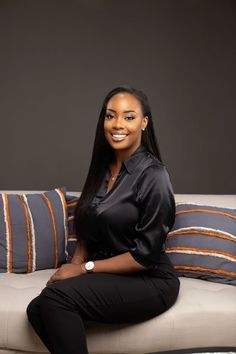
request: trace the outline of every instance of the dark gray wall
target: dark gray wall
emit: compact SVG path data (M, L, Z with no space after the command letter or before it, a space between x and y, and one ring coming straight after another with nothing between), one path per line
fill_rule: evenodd
M171 175L175 193L236 193L236 172L235 151L236 111L235 69L236 57L236 0L218 0L67 0L0 0L0 111L1 129L0 150L1 156L0 189L44 189L65 185L70 190L81 190L86 176L91 154L96 124L102 100L107 92L118 85L128 83L145 91L150 100L163 159Z

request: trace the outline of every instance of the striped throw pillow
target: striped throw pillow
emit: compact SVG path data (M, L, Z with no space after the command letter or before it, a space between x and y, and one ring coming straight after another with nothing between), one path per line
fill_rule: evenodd
M179 204L176 208L176 216L175 223L171 231L168 235L166 241L166 250L179 276L183 276L195 278L199 278L210 281L234 285L236 285L236 210L192 204Z
M69 261L72 257L74 253L76 246L77 242L77 238L75 224L75 212L79 201L79 197L74 196L70 195L66 195L67 210L68 216L68 232L67 245L68 259Z
M30 194L10 194L4 193L0 194L0 272L21 273L30 272L50 268L56 268L64 262L66 257L66 239L68 231L67 220L67 207L65 197L65 188L59 188L44 193Z

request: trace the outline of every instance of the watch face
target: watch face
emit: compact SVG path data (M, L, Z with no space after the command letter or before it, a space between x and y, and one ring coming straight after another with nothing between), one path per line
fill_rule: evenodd
M85 264L85 269L88 271L92 271L94 267L94 262L90 261Z

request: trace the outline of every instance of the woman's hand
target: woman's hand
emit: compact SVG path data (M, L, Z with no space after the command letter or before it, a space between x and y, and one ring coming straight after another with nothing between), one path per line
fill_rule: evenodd
M82 264L75 264L71 263L69 264L63 264L51 277L48 281L47 284L48 285L57 281L66 279L72 277L79 276L86 273L86 271L83 266Z

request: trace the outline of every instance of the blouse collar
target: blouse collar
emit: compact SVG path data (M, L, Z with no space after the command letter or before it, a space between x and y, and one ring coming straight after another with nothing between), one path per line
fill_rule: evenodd
M124 165L128 173L132 174L136 167L139 163L142 158L143 155L148 152L147 150L144 146L140 145L131 156L127 159L123 161L123 165Z

